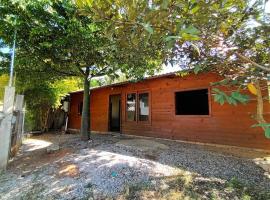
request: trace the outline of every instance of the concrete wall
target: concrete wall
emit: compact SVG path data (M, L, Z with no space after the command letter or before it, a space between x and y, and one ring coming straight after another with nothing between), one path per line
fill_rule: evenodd
M14 100L15 92L15 88L13 87L6 87L5 90L4 102L3 109L3 117L1 121L0 122L0 165L0 171L6 169L7 162L8 160L10 147L11 133L11 124L13 109Z

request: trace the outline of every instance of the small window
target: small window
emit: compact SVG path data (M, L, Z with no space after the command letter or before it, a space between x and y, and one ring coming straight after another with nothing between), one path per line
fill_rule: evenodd
M176 115L209 115L209 110L208 93L208 89L202 89L198 90L186 91L176 92L175 95L175 111Z
M83 106L83 102L80 102L78 105L78 115L82 116L80 115L82 115Z
M149 94L147 93L140 93L139 96L139 121L148 121L149 119Z
M136 121L136 93L131 93L127 95L127 106L126 110L127 116L127 121Z

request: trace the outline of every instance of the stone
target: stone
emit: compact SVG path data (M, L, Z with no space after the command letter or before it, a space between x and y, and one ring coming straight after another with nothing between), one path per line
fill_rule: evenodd
M169 147L161 143L157 142L153 140L141 139L127 139L125 140L121 140L115 144L117 145L115 146L120 146L130 147L132 149L136 149L140 151L149 152L157 150L165 150Z
M57 144L53 144L47 147L47 153L53 153L60 150L60 146Z

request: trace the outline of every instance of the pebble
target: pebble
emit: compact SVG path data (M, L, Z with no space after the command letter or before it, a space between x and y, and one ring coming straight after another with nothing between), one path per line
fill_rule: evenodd
M0 193L1 199L6 199L15 198L19 199L38 185L37 194L36 198L41 199L80 199L84 198L93 199L107 197L116 197L127 189L127 185L133 185L137 183L148 183L155 187L169 188L167 184L158 181L160 177L176 175L181 173L187 176L191 176L196 175L198 181L217 181L223 183L232 179L236 178L241 181L256 185L263 188L270 188L270 181L264 174L264 170L256 165L253 161L236 157L223 155L205 150L198 145L158 140L169 148L155 151L155 159L147 159L145 152L135 148L116 144L120 139L115 137L100 135L92 135L92 142L86 143L77 139L70 140L61 147L75 148L75 152L67 155L58 160L43 166L33 174L28 174L23 178L19 175L8 172L0 176ZM71 162L78 167L80 176L76 178L70 177L58 177L59 166Z

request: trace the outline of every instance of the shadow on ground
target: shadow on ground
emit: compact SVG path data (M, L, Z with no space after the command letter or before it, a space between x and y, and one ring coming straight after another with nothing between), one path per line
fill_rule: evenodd
M267 190L270 186L270 181L266 172L255 164L251 159L238 157L221 153L217 153L212 149L208 149L203 146L192 144L155 140L165 148L140 148L140 146L124 144L118 141L130 140L136 144L136 139L130 138L113 137L109 135L93 135L93 140L89 142L80 141L79 135L64 135L46 134L26 140L22 149L10 164L6 173L0 176L0 199L86 199L90 198L99 199L110 198L121 199L181 199L185 198L196 199L235 199L248 198L261 199L268 198ZM50 154L46 152L47 147L58 142L61 147L59 151Z

